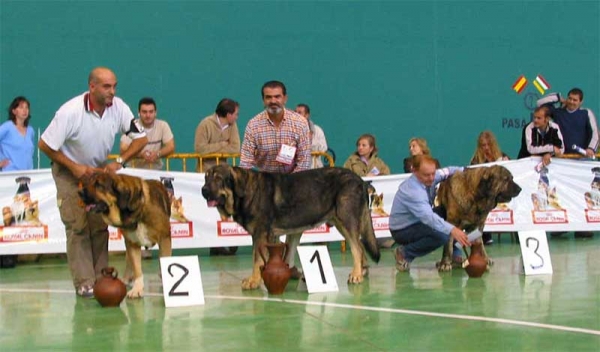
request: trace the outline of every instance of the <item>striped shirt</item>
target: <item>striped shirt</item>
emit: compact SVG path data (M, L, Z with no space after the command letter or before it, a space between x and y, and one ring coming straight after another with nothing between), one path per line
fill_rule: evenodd
M284 116L279 126L276 126L269 118L266 111L260 113L250 120L246 127L244 138L241 149L240 167L245 168L256 168L261 171L276 173L290 173L310 169L311 165L311 145L308 125L306 119L300 115L292 111L285 109ZM296 148L294 159L290 165L285 164L276 160L283 144Z

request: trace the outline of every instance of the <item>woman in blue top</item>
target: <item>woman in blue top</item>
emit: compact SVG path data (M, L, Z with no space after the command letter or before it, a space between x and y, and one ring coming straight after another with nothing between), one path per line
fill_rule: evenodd
M2 171L25 170L29 170L33 169L33 158L35 147L34 141L35 133L33 128L29 126L30 114L30 103L25 97L19 96L13 100L8 109L9 117L7 121L0 125L0 167Z

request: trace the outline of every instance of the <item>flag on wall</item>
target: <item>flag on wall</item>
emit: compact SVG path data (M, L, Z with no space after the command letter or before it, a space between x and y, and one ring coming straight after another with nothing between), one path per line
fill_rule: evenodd
M518 94L520 94L526 85L527 84L527 80L524 75L521 75L515 82L512 87L513 90Z
M550 86L547 82L541 75L537 75L536 79L532 82L533 84L540 93L541 94L543 95L550 87Z

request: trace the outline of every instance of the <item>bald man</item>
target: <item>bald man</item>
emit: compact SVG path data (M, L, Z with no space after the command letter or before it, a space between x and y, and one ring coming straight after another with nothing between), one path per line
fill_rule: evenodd
M97 67L90 72L88 80L89 90L73 98L61 106L39 140L38 147L52 160L52 172L57 190L57 201L61 218L65 226L67 245L67 257L76 294L88 298L93 297L93 286L97 278L101 277L101 270L108 266L108 228L98 213L89 213L79 205L78 184L80 179L95 172L115 172L121 168L125 162L138 153L148 142L143 128L135 121L134 116L127 104L115 96L117 83L116 75L109 69L104 67ZM134 139L130 146L114 163L106 160L114 144L115 138L120 132Z

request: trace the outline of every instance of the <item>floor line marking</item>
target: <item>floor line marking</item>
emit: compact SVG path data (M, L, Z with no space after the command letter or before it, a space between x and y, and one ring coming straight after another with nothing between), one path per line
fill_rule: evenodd
M292 299L265 297L253 297L218 295L205 295L204 298L215 299L221 299L255 301L262 301L294 304L299 305L322 306L358 310L399 314L433 317L451 319L490 322L511 325L523 326L561 331L581 333L586 334L600 336L600 330L596 330L558 325L550 324L538 323L509 319L445 313L440 313L406 309L375 307L367 306L322 302L296 300ZM74 290L44 289L22 289L0 288L0 292L23 293L74 293ZM163 297L163 294L157 293L145 293L145 296L156 297Z
M280 298L258 297L246 297L218 295L205 295L205 298L241 300L249 300L268 301L304 305L325 306L329 307L350 309L401 314L426 316L453 319L491 322L504 324L525 326L539 328L588 334L600 336L600 330L596 330L549 324L531 322L508 319L456 314L431 312L415 310L375 307L334 303L306 301Z

